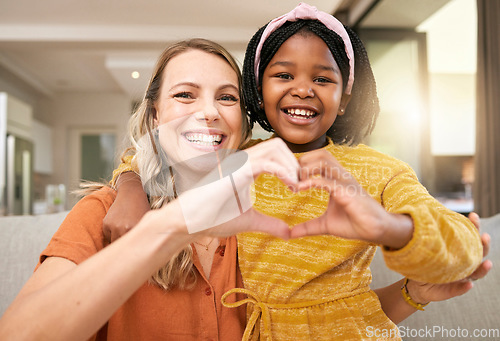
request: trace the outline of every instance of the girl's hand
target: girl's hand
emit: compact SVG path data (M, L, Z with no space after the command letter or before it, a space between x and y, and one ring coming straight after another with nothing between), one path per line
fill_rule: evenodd
M224 159L213 172L206 177L195 187L182 193L176 201L176 204L182 213L187 229L191 234L196 233L213 236L226 236L248 231L255 231L266 232L282 238L289 238L289 228L285 222L259 213L252 208L252 199L250 191L250 186L258 175L265 173L276 175L292 188L297 184L298 161L282 140L276 138L231 155Z
M492 267L492 262L489 260L484 260L472 274L468 278L455 282L443 284L436 284L426 283L410 280L407 285L409 293L414 301L418 303L423 303L446 300L458 296L462 295L469 291L473 286L472 280L473 281L480 279L486 276ZM490 247L491 237L486 233L481 234L481 239L483 247L483 257L487 257ZM475 213L470 213L469 218L479 231L480 229L480 223L479 216Z
M113 242L123 235L136 225L146 212L150 210L149 202L146 194L143 189L140 177L135 172L126 172L121 174L116 184L117 190L117 195L115 200L109 209L103 221L103 231L105 239L109 242Z
M410 240L413 232L413 222L408 216L390 214L366 192L350 173L345 170L329 152L322 150L318 150L306 154L299 159L300 169L299 175L300 179L298 190L303 190L311 188L319 188L328 191L330 195L327 211L320 217L295 226L291 232L291 238L322 234L329 234L348 239L357 239L384 245L393 248L401 248Z

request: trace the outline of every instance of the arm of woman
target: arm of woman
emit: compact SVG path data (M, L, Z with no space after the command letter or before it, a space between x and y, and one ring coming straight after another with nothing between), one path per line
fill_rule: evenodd
M84 260L78 264L67 259L52 256L45 260L26 284L0 321L0 339L47 340L64 340L87 339L97 332L120 306L169 259L188 244L204 236L229 236L240 232L253 231L264 232L287 238L289 231L287 224L280 220L257 213L251 208L233 219L216 226L209 226L195 233L189 233L181 202L184 194L160 209L148 212L131 231L110 245L103 247L102 240L102 220L109 204L90 196L81 200L68 216L62 226L78 235L71 244L84 249ZM250 186L255 176L263 172L279 175L297 169L297 161L284 143L279 140L254 147L249 153L253 166L250 173L238 178L237 185L239 189ZM214 193L195 188L192 197L205 206L196 213L200 221L216 221L216 216L225 209L227 202L234 200L233 187L227 188L227 183L221 182L221 189L215 187L218 199L213 201ZM89 237L88 228L93 225L98 237ZM57 238L66 236L61 228L56 234ZM211 208L206 210L206 203L210 203ZM90 242L79 243L80 239Z
M183 225L182 216L167 207L163 210L145 216L133 231L89 258L78 265L66 259L55 257L47 258L28 281L0 321L0 339L47 340L62 340L87 339L99 330L116 310L170 257L191 241L194 237L186 233Z
M103 232L107 241L113 242L133 228L145 213L150 210L150 206L148 198L144 190L140 176L136 171L138 170L133 166L133 159L130 155L122 158L122 162L117 169L113 170L113 178L111 182L114 186L117 192L116 198L107 213L103 221ZM256 145L241 152L247 155L255 173L281 171L276 174L286 182L296 182L296 176L298 164L295 158L291 152L285 145L281 139L273 139ZM290 174L289 169L279 168L287 165L291 170L292 174Z
M175 201L161 209L148 212L135 227L128 233L78 265L64 258L50 257L45 260L26 284L0 321L0 340L86 340L96 333L110 318L117 309L127 301L129 297L145 283L157 269L164 265L166 261L188 244L195 241L202 236L226 236L258 228L262 232L275 233L282 236L289 228L285 223L276 219L274 224L271 218L249 210L239 217L221 225L193 234L188 233L178 201Z

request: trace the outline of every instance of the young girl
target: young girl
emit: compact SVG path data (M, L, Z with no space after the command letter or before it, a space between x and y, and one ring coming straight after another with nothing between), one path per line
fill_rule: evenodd
M258 31L248 46L244 67L244 88L251 119L282 138L299 159L302 193L292 194L276 177L262 176L255 182L256 208L265 214L280 218L293 227L291 234L296 237L317 234L322 236L300 238L286 242L263 234L239 234L238 255L245 288L231 291L224 298L235 292L245 293L250 297L236 304L225 302L229 307L248 302L249 321L244 337L259 336L263 339L367 339L367 327L398 339L397 328L383 313L376 295L369 287L371 275L368 267L377 245L383 246L387 264L408 277L424 281L447 282L464 278L476 268L482 257L480 240L473 226L464 218L447 210L430 197L406 164L359 144L373 127L378 110L375 84L365 50L357 37L332 17L306 5L301 5L293 11L273 21Z
M357 36L331 16L302 3L297 8L263 27L254 35L247 48L244 67L244 91L251 119L284 140L298 158L300 166L301 194L291 194L276 177L261 175L255 184L256 201L254 206L261 212L282 219L292 226L292 237L304 237L286 242L260 233L246 233L238 235L238 254L245 290L234 290L248 295L250 321L245 334L261 335L261 339L299 340L350 339L366 339L368 326L398 340L397 328L383 313L376 295L369 288L371 277L369 266L377 245L381 245L387 266L407 277L421 281L440 283L455 281L468 276L481 262L482 250L479 236L473 225L464 217L446 209L430 196L419 183L413 171L406 164L358 143L372 130L379 110L374 79L365 49Z

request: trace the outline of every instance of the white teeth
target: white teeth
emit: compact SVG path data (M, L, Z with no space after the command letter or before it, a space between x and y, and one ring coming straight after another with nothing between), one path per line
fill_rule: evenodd
M214 134L192 133L188 133L186 134L185 135L186 139L193 143L211 146L220 144L222 140L222 135L220 134Z
M288 114L288 115L293 116L296 118L305 119L307 119L315 115L316 113L312 111L301 109L288 109L284 111Z

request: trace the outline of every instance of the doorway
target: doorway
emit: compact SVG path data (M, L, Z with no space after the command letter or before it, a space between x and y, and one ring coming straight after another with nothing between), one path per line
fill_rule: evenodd
M117 141L117 133L116 128L112 127L107 128L100 127L96 128L92 127L76 127L69 130L69 148L70 154L68 158L69 162L69 184L68 207L70 208L77 202L79 198L71 192L77 188L82 180L88 181L101 182L105 183L110 180L111 174L115 167L115 160Z

